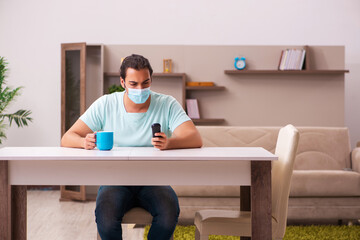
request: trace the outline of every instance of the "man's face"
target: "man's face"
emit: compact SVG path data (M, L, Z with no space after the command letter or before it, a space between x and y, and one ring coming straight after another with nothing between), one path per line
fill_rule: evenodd
M124 88L131 88L138 89L142 89L150 87L151 83L151 80L149 70L147 69L136 70L132 68L128 68L126 72L126 76L125 80L121 78L121 82ZM125 85L124 87L124 83L125 81Z

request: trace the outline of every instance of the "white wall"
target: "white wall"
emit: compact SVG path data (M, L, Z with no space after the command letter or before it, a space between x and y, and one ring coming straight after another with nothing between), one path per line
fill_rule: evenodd
M346 68L351 71L346 77L345 121L350 130L353 145L360 137L360 95L357 90L360 86L360 1L356 0L341 1L337 0L298 1L290 0L226 0L222 1L208 0L187 0L177 1L171 0L131 1L109 0L105 1L95 0L59 0L55 1L37 0L30 1L22 0L0 0L0 56L4 56L8 59L10 68L8 83L12 86L24 86L22 94L7 112L21 108L32 110L34 120L29 127L21 129L14 127L7 130L8 139L3 146L58 146L60 141L60 44L64 42L80 42L112 44L174 44L197 45L346 45Z

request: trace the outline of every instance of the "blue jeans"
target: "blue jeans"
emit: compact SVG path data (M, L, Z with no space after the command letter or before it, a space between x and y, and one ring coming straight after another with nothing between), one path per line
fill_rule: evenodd
M153 217L152 224L148 234L148 240L169 240L173 233L177 223L180 210L177 196L173 189L169 186L101 186L99 189L96 201L96 206L95 213L97 226L100 237L104 240L122 240L122 231L121 224L124 214L132 208L137 207L141 207L150 212Z

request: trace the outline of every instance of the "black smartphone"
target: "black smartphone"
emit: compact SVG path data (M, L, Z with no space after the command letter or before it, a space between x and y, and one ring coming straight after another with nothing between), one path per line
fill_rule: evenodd
M155 136L155 133L161 132L161 125L158 123L154 123L154 125L153 123L151 127L152 129L152 136L155 137L162 137L160 136Z

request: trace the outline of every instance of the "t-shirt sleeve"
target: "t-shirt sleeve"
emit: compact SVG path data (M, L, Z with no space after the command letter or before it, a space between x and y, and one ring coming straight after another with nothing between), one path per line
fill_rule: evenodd
M106 100L106 96L102 96L93 103L85 112L80 118L93 132L103 130L104 122L105 118L104 114Z
M170 102L169 121L169 127L172 133L178 126L187 121L191 121L191 120L182 107L177 101L175 98L171 98Z

